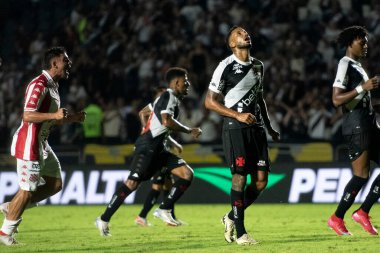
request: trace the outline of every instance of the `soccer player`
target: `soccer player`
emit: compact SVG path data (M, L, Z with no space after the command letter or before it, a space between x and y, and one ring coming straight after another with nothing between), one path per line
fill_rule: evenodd
M172 185L172 175L165 166L158 171L156 173L151 179L152 184L151 189L147 195L142 209L139 214L135 219L135 224L139 225L144 227L151 226L146 217L149 212L157 201L161 191L163 191L165 197L167 196ZM141 110L139 112L139 116L142 127L142 135L145 131L145 127L148 121L153 108L152 104L150 103ZM179 155L183 150L182 146L177 142L169 135L166 144L165 142L165 147L168 151L172 150L173 153ZM162 86L158 86L155 93L155 98L159 97L162 93L166 91L166 87ZM179 226L184 223L176 218L174 212L174 205L171 211L172 216Z
M270 171L267 142L264 126L275 141L279 140L280 134L272 128L263 96L263 82L264 68L262 62L250 56L251 39L248 33L241 27L235 26L230 29L226 41L233 54L229 56L220 63L214 72L209 87L205 102L206 108L224 116L223 135L223 143L226 160L231 169L232 177L231 200L232 210L222 217L222 222L225 226L225 240L230 243L235 241L234 231L236 228L236 242L240 245L252 245L258 243L246 231L244 224L244 210L256 200L260 193L267 185L269 171ZM251 175L251 184L245 188L247 179L247 175Z
M58 91L58 82L59 80L68 78L72 63L63 47L54 47L45 52L43 60L43 69L42 74L33 79L27 86L24 98L25 99L21 125L14 134L11 149L11 154L16 158L18 179L20 188L10 203L4 203L1 207L1 211L6 215L0 233L0 242L6 245L10 245L18 243L13 236L22 220L21 216L28 205L36 203L49 197L60 191L62 187L61 171L61 167L57 157L47 142L50 131L54 125L73 122L83 122L85 118L85 112L77 112L73 114L69 114L65 108L60 108L60 97Z
M332 102L336 107L341 106L344 115L343 117L342 134L348 146L348 153L351 163L353 172L353 176L345 187L343 195L335 212L328 220L328 226L334 230L338 235L352 235L347 229L344 222L344 215L353 203L357 194L368 181L370 170L370 159L380 165L380 131L377 124L373 107L371 103L371 98L370 91L374 89L378 88L379 77L375 77L369 78L360 61L366 57L368 49L368 33L365 28L358 26L353 26L345 29L340 33L337 40L338 44L346 49L346 54L339 62L336 76L333 86ZM377 231L371 223L368 213L373 205L380 197L380 174L375 179L365 200L357 211L352 214L352 219L361 225L365 231L372 235L378 235Z
M183 159L165 150L164 144L170 131L181 132L190 134L196 139L201 133L201 128L192 128L182 125L177 119L179 112L179 103L182 98L187 95L190 84L187 77L187 71L182 68L175 67L169 69L164 77L170 86L155 102L153 106L153 111L146 125L144 133L136 140L135 149L131 166L131 171L128 178L115 193L105 211L101 216L97 218L95 223L102 236L110 236L109 227L109 222L111 218L124 201L126 197L134 191L142 181L147 181L159 168L166 167L174 175L178 177L169 194L155 211L156 216L165 222L174 226L178 225L173 218L171 214L171 210L175 202L180 198L190 185L193 177L193 172Z

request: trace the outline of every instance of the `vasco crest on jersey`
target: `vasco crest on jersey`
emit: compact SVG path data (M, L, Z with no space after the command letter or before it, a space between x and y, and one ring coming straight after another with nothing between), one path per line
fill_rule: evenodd
M237 63L236 62L233 66L234 75L235 74L239 74L244 72L242 70L243 66L241 64Z

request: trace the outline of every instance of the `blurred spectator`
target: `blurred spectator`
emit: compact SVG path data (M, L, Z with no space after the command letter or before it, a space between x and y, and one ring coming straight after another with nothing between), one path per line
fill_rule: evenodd
M13 103L24 91L24 85L40 67L41 48L61 45L67 48L73 60L72 78L62 89L62 102L71 103L74 108L86 97L96 98L101 111L107 107L105 101L115 101L122 96L124 100L122 107L118 105L123 117L127 115L125 110L151 102L150 87L154 84L163 83L163 75L169 66L180 66L190 69L189 77L193 84L191 97L196 101L188 110L187 121L198 120L204 116L199 110L201 99L208 86L207 82L220 59L230 53L224 42L225 36L231 26L237 24L252 31L253 52L265 63L264 94L273 96L273 102L270 109L278 120L283 142L299 142L315 138L307 130L306 123L314 120L308 112L318 98L313 92L314 86L326 99L320 101L320 108L326 113L335 112L330 100L331 88L336 70L336 63L344 54L334 43L337 33L343 28L353 24L366 26L370 33L369 44L369 60L363 63L371 76L380 73L380 66L376 63L380 55L380 48L375 46L380 42L380 4L376 1L343 1L339 0L275 1L170 0L154 1L65 1L27 0L22 1L2 0L7 7L5 16L0 23L0 54L4 61L0 73L0 116L3 138L9 140L14 121L10 114L15 110ZM120 139L128 142L127 136L133 136L134 126L133 119L135 115L131 112L129 116L129 126L121 127ZM334 126L340 120L328 119L324 131L333 133ZM10 142L2 141L3 148Z
M91 101L88 105L84 110L86 113L86 120L83 122L84 136L85 143L96 143L100 144L103 134L102 124L104 115L102 108L97 104Z
M104 112L103 125L103 130L104 144L120 144L121 142L122 117L116 105L115 101L112 100L108 101L108 102Z

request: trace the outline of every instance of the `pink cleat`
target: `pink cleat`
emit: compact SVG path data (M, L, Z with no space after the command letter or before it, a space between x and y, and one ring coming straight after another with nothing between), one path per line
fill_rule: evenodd
M347 236L352 235L347 229L343 220L344 219L338 218L334 213L329 219L327 223L329 227L335 231L338 235L343 235Z
M371 220L371 217L361 209L359 209L352 214L352 219L356 222L360 224L366 232L370 233L372 235L378 235L378 233L376 229L371 223L370 218Z

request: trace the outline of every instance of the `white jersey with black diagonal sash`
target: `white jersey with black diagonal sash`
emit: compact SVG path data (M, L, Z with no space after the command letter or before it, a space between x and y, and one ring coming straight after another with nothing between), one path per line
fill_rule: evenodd
M208 89L217 93L221 93L224 97L224 105L228 108L232 109L238 112L247 113L251 113L257 118L257 125L263 125L260 108L257 102L257 100L259 93L263 92L263 63L251 56L248 62L244 62L240 60L233 54L220 62L213 74L213 76Z
M153 138L160 135L165 133L165 134L169 132L169 129L162 124L162 118L161 114L166 113L173 116L174 119L178 118L179 110L179 105L180 101L177 97L173 95L173 89L167 89L163 94L154 101L152 111L145 128L144 133L150 134Z
M367 131L374 121L374 115L371 103L371 95L369 91L364 91L353 99L341 106L344 114L342 129L344 135L349 135L355 132ZM369 79L367 74L360 63L360 62L354 60L347 56L344 56L339 62L336 77L333 86L348 91L354 90L359 85L361 85Z

